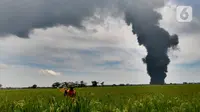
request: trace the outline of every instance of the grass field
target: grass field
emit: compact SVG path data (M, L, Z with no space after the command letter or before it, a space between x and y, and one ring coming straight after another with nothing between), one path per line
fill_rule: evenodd
M163 86L133 86L111 87L98 87L94 88L90 87L86 88L76 88L77 96L75 102L70 99L64 98L63 94L57 89L45 89L9 90L0 90L0 112L200 112L200 85L167 85Z

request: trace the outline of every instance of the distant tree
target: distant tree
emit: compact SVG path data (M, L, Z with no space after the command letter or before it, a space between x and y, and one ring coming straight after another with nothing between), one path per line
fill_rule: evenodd
M62 83L56 82L52 84L52 87L55 88L59 87L61 84Z
M62 87L67 87L69 84L69 82L64 82L59 85Z
M31 87L33 88L37 88L37 85L35 84Z
M84 81L80 81L80 87L83 87L84 85Z
M85 87L86 85L86 84L84 81L80 81L80 87Z
M119 86L125 86L125 84L119 84Z
M183 82L183 84L187 84L187 82Z
M91 81L93 87L95 87L99 84L98 83L97 81Z
M104 86L104 82L101 82L101 86Z
M2 88L2 86L4 85L0 84L0 88Z

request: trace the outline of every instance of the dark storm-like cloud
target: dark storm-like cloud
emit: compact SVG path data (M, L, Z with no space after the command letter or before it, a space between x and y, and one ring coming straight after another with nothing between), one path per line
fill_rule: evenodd
M151 9L163 6L164 1L160 0L153 0L149 1L143 0L123 0L125 1L117 0L1 0L0 5L0 35L2 36L11 34L20 37L24 37L24 38L28 37L28 36L33 29L38 28L45 28L52 27L58 25L69 25L74 26L79 28L83 28L82 21L92 16L93 16L97 9L101 9L105 11L109 12L113 9L111 8L119 9L117 13L123 12L125 10L129 8L135 10L134 14L135 13L136 13L140 15L144 15L147 17L151 16L151 14L147 14L145 10L146 9L141 10L142 7L149 7ZM147 6L143 3L148 3L148 6ZM150 18L153 19L149 21L154 21L154 18Z
M28 37L28 35L32 29L37 28L46 28L58 25L71 25L79 28L83 27L81 23L82 21L88 17L92 16L97 8L104 8L109 2L105 0L53 0L1 0L0 5L0 35L4 35L11 34L16 35L20 37Z

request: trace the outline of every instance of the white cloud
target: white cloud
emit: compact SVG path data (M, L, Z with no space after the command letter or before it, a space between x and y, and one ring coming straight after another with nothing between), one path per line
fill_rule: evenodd
M43 69L39 71L40 74L48 76L57 76L61 75L61 73L53 71L54 70L43 70Z
M147 53L143 47L138 46L136 38L131 31L131 27L126 25L122 18L114 18L108 17L104 19L105 20L97 24L97 22L90 22L96 20L89 20L84 23L86 30L82 30L71 27L64 27L64 26L49 28L45 30L41 29L36 29L30 37L30 39L24 39L12 37L6 39L0 43L2 47L0 51L3 55L2 58L17 58L15 61L19 63L27 63L48 65L55 66L62 69L71 69L79 71L100 71L105 68L100 68L95 65L97 64L101 64L105 62L114 61L119 61L124 63L120 66L124 68L129 67L133 67L128 63L133 63L137 64L136 60L141 61L141 57L142 57ZM138 67L139 63L136 67ZM12 49L15 48L15 50Z
M13 64L28 66L31 68L36 69L42 73L48 75L52 75L63 74L61 80L65 79L70 80L76 80L80 79L88 81L90 83L91 80L106 79L105 83L116 83L116 81L121 82L120 79L124 81L130 79L130 76L133 77L134 81L137 81L137 75L142 76L135 72L141 71L147 76L145 66L140 59L145 56L146 52L145 48L138 45L136 36L132 35L131 26L127 26L125 22L120 17L116 18L111 18L109 16L101 21L96 20L89 20L84 23L86 29L82 30L72 27L66 27L62 26L44 29L35 29L33 33L30 35L30 39L24 39L18 38L11 36L0 41L0 49L1 55L0 59L8 63ZM33 72L36 74L29 77L42 77L42 75L38 76L36 71ZM111 65L115 62L120 62L116 65ZM47 81L41 81L40 84L45 84L43 83ZM59 80L57 76L53 80ZM30 74L28 70L27 73L22 74ZM110 62L111 64L105 64ZM60 71L58 73L54 71ZM109 77L115 77L114 79Z
M8 65L4 64L0 64L0 70L3 69L9 68L8 67Z

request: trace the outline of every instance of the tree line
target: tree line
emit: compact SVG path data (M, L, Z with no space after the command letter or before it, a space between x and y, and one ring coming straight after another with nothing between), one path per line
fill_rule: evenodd
M87 85L87 83L83 81L78 82L78 81L74 82L56 82L52 84L52 87L55 88L67 86L71 83L74 83L72 84L76 87L86 87ZM104 82L98 83L100 82L95 81L91 81L92 86L91 84L91 86L95 87L99 85L97 84L101 84L101 86L104 86Z
M29 88L35 89L36 88L61 88L65 86L66 86L67 88L68 84L73 83L75 87L90 87L105 86L135 86L146 85L150 85L148 84L127 84L129 83L125 84L116 84L108 85L104 85L104 82L92 81L91 80L91 85L87 85L87 83L83 81L78 82L79 81L74 82L55 82L49 87L37 87L39 86L35 84L31 86L27 87L22 87L26 89ZM163 84L166 85L175 85L190 84L200 84L200 82L185 82L181 83L175 83ZM23 89L21 88L15 88L7 87L4 89ZM0 88L4 87L2 86L4 85L0 84Z

